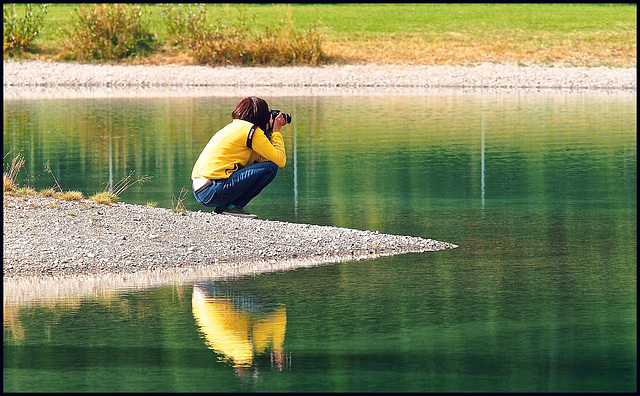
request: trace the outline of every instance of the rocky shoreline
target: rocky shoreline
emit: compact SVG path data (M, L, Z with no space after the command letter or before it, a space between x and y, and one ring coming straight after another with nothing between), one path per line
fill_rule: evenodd
M436 66L364 65L305 67L218 67L167 65L157 66L133 66L34 61L25 62L3 61L3 94L5 99L40 98L201 95L213 96L246 95L247 90L261 96L345 94L429 93L440 90L514 90L523 91L560 90L617 91L635 92L637 88L637 68L573 67L484 63L472 66Z

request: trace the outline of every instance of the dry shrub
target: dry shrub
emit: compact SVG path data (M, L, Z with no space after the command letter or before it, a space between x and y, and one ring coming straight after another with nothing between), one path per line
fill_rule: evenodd
M3 174L3 192L12 192L16 191L17 187L15 181L8 177L7 173Z
M167 33L171 45L185 48L192 39L192 35L197 35L202 33L206 24L206 10L204 4L197 5L169 4L161 4L159 8L159 12Z
M63 53L67 59L86 60L120 60L136 54L149 52L152 48L154 41L154 37L149 31L146 21L142 18L143 14L139 5L119 4L97 4L92 7L80 7L77 12L77 17L71 29L63 30L63 34L66 36Z
M323 62L326 58L322 48L323 35L320 29L316 27L312 27L302 34L295 29L290 13L287 16L278 20L275 28L267 28L264 33L249 38L247 45L247 58L245 63L273 65L309 65L316 66Z
M319 65L327 59L322 49L324 36L319 28L315 26L303 33L295 29L292 19L290 9L277 13L286 15L277 21L275 28L267 28L261 33L252 32L251 23L252 17L246 15L243 9L239 9L240 15L230 23L226 22L229 18L221 18L213 25L207 25L207 12L205 7L185 7L165 4L161 9L162 16L173 45L187 49L196 63L210 65L231 64L254 65Z
M12 55L21 52L30 50L35 39L42 30L44 18L47 12L48 4L24 4L24 17L19 17L14 3L8 5L3 5L3 52Z

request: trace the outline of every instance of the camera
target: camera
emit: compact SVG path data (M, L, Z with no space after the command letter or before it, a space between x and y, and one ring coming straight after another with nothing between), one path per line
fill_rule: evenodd
M271 135L273 131L273 122L271 122L267 125L267 129L265 132L266 137L271 140ZM282 113L285 121L288 124L292 123L291 122L292 118L290 113ZM280 110L277 110L273 109L275 110L270 110L270 114L273 116L273 120L281 113Z
M286 121L287 124L290 124L292 119L292 117L290 113L282 113L285 121ZM272 114L274 121L276 117L281 113L280 110L277 110L273 109L275 110L270 110L271 116Z

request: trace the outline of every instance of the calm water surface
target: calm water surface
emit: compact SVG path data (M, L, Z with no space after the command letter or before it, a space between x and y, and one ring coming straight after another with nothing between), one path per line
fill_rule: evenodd
M284 129L289 161L273 183L246 208L264 219L330 225L431 238L461 245L456 250L399 256L229 280L203 279L183 284L100 294L4 303L3 390L11 392L85 392L382 391L452 392L636 391L637 129L636 94L484 94L411 96L353 96L265 98L272 107L293 113L294 123ZM91 195L130 173L153 176L152 181L132 187L121 196L125 202L170 207L186 188L185 206L189 209L210 211L195 202L189 188L192 165L211 135L230 120L230 111L241 97L208 98L4 100L3 154L15 147L23 152L27 163L18 180L39 190L56 184L43 165L48 162L61 187Z

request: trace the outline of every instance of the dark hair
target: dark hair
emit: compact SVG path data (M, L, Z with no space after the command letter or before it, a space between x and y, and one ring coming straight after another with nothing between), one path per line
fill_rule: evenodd
M259 127L264 131L266 131L271 116L269 110L268 105L264 99L253 97L248 97L241 100L236 106L232 112L232 118L244 120L250 122Z

